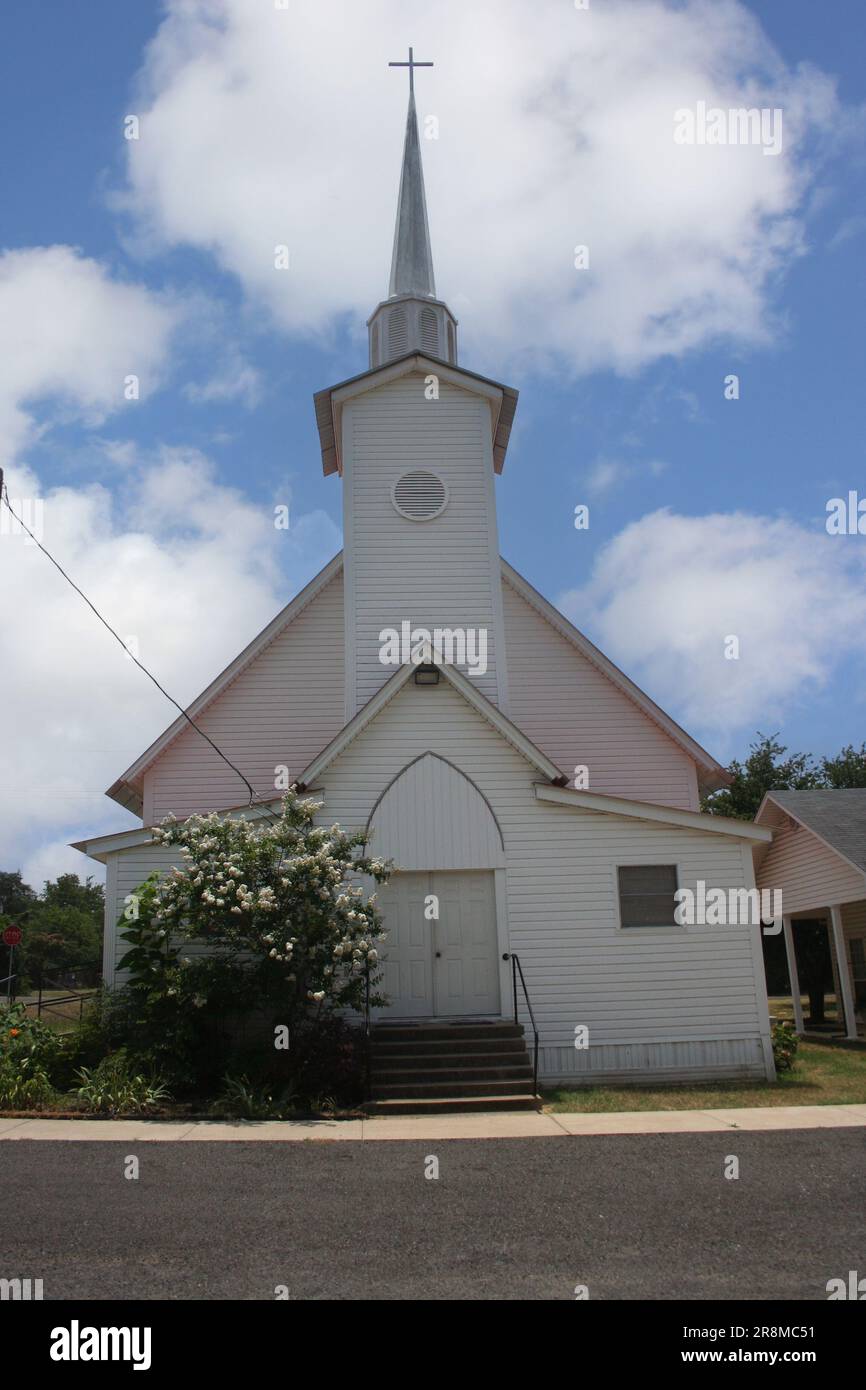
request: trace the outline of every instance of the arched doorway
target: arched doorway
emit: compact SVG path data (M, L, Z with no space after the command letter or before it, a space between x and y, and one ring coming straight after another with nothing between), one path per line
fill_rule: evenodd
M420 1018L499 1017L501 1008L500 937L503 931L505 854L502 833L491 806L477 786L449 761L429 751L412 762L386 787L372 811L368 824L371 851L396 863L391 881L378 892L388 934L382 953L385 991L391 1003L382 1018Z

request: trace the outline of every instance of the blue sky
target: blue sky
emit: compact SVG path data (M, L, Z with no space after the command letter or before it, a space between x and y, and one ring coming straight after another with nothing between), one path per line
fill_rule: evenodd
M689 660L688 644L648 657L622 617L629 590L612 595L610 574L619 556L633 565L633 584L642 586L640 527L661 508L692 519L736 514L791 524L782 541L796 557L799 536L822 536L827 500L866 485L862 459L866 425L864 310L866 234L864 16L854 0L755 0L749 7L793 82L815 69L835 84L836 114L806 127L795 152L801 185L783 212L798 222L799 250L781 256L761 280L762 340L709 330L692 346L659 353L617 364L613 348L592 365L592 346L543 361L516 341L504 367L495 318L481 309L457 308L464 326L463 364L505 379L520 390L519 420L498 494L501 552L675 715L724 760L744 753L756 728L779 730L787 744L821 754L864 739L864 650L857 596L862 537L838 539L852 564L842 619L832 606L833 570L815 590L815 630L827 629L816 662L833 661L827 680L806 673L730 719L715 719L704 682L681 697L664 668ZM123 509L131 473L114 467L110 445L124 444L138 471L165 449L197 451L209 460L211 482L256 509L290 495L293 515L311 520L289 562L276 555L270 595L284 603L339 544L340 483L321 474L312 392L364 369L358 325L386 291L391 230L359 254L361 285L335 286L324 320L300 329L287 311L267 312L230 233L176 234L148 223L159 174L130 175L122 117L161 98L139 84L145 49L165 17L161 4L89 0L86 6L5 0L0 49L0 173L3 185L2 250L68 245L115 282L136 284L162 304L182 305L170 355L133 411L82 410L44 384L22 398L33 421L18 459L39 478L42 490L99 486ZM376 225L389 229L396 195L406 80L363 55L346 76L321 34L301 43L304 68L331 108L332 130L363 122L365 102L376 109L369 155L382 169L387 206ZM123 822L123 815L98 801L104 758L78 800L70 776L60 816L37 815L15 844L34 875L53 860L39 848ZM438 288L446 301L473 288L461 279L460 210L443 205L447 148L424 148ZM419 8L418 29L398 23L387 36L396 59L411 41L433 49L437 111L458 105L458 39L448 25L424 30ZM187 669L150 642L151 662L187 700L222 663L222 647ZM173 712L150 703L139 724L110 739L112 773L120 773ZM492 147L479 117L476 158L478 184L495 187L510 146ZM673 566L687 589L694 555L730 532L696 528ZM254 384L202 398L189 390L228 369ZM262 601L230 636L230 656L269 616ZM334 218L351 220L350 195L336 178L327 193ZM321 254L352 261L350 227ZM571 516L580 501L592 505L590 531L576 533ZM114 618L125 632L122 595L105 576ZM722 382L729 372L740 375L740 400L725 401ZM722 541L709 558L722 576L731 560ZM221 178L220 149L214 148L210 188ZM17 766L31 793L42 774ZM81 629L77 659L88 661L87 628ZM483 106L487 68L476 70ZM503 296L509 276L507 256L501 272ZM68 738L81 743L85 719Z

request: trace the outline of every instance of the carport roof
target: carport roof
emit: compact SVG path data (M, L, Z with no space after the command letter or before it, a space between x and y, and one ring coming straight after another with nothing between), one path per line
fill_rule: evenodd
M832 788L799 791L773 790L767 793L764 803L772 802L819 837L856 867L866 872L866 788Z

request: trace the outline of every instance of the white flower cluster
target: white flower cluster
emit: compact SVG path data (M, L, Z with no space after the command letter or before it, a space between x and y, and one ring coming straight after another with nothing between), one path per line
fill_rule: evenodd
M171 817L152 832L155 843L177 845L185 864L156 882L156 904L151 920L162 940L172 931L231 942L255 953L260 945L269 960L289 968L288 981L300 980L308 1001L318 1004L379 962L376 944L383 936L373 893L366 902L362 887L345 883L347 873L370 871L380 875L387 872L383 859L364 861L361 848L335 824L329 830L312 825L318 802L286 797L282 820L227 818L214 814L190 817L181 824ZM200 995L194 1005L202 1007Z

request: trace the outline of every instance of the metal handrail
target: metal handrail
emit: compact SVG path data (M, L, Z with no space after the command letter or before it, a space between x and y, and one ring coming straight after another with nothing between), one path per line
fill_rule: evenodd
M517 977L519 972L522 989L534 1036L533 1089L533 1094L538 1095L538 1067L539 1035L521 964L517 954L507 952L503 954L503 961L511 961L512 968L513 1008L514 1022L518 1025Z

